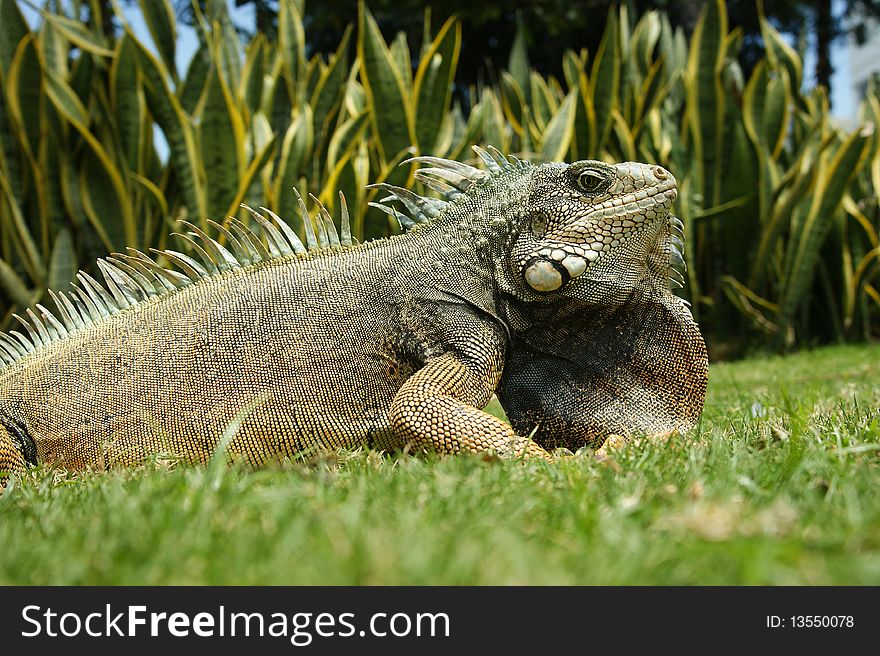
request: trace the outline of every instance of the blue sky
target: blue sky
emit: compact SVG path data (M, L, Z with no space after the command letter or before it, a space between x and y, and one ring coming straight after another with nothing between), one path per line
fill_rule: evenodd
M845 48L841 42L832 48L832 64L835 70L832 80L832 114L844 121L855 119L857 101L852 91ZM181 74L185 72L198 45L194 30L178 22L178 36L176 52L177 67ZM125 3L123 10L136 35L155 50L148 30L137 4ZM235 8L233 0L228 0L234 21L246 25L253 25L253 11L251 7ZM810 86L813 82L814 57L808 52L804 64L805 84ZM31 26L39 22L39 14L23 2L18 2ZM839 5L840 0L836 0L834 5Z

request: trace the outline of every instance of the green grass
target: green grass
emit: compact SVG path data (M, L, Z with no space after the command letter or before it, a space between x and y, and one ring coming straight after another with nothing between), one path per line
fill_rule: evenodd
M485 461L473 457L432 459L354 453L321 463L251 472L224 468L145 469L73 476L39 469L0 496L0 584L880 584L880 346L828 348L781 358L759 359L713 366L703 423L691 434L665 443L625 447L603 464L584 454L556 464Z

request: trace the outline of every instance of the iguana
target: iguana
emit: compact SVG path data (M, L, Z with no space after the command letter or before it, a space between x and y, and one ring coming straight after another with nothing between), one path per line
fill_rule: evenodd
M340 230L320 203L314 225L301 197L305 242L270 210L254 211L255 230L234 218L215 226L217 241L191 223L182 237L191 252L155 251L171 268L134 249L98 261L105 284L80 271L72 292L51 293L56 311L38 305L20 318L28 334L13 330L0 337L0 469L11 473L42 461L80 469L136 464L159 452L206 463L231 425L227 456L256 465L313 450L358 446L448 453L493 451L501 455L546 456L548 448L599 446L609 434L631 435L691 428L701 413L708 376L705 346L685 302L670 292L670 281L681 280L682 225L669 213L676 196L676 179L659 165L589 162L533 164L490 148L474 148L484 167L427 156L411 158L421 166L413 176L445 201L385 183L374 185L390 195L375 205L398 219L407 233L358 244L353 241L343 197ZM495 392L513 426L481 410Z

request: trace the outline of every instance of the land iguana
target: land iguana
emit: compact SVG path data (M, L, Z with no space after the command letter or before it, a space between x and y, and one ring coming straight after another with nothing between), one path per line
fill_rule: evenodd
M445 453L486 452L517 456L547 456L548 448L600 446L608 435L653 434L691 428L700 416L708 378L705 346L685 302L670 292L670 282L681 281L682 225L670 212L676 196L676 179L661 166L591 161L535 164L474 147L484 167L426 156L411 159L423 166L413 176L445 201L387 184L375 185L390 195L375 205L398 219L407 233L358 244L353 241L343 198L339 232L320 203L314 225L300 197L306 244L285 222L267 209L253 213L258 229L232 218L215 226L217 241L190 223L183 237L191 252L155 251L170 268L133 249L98 261L105 284L80 271L72 292L51 293L56 311L38 305L19 318L27 330L0 335L0 471L10 473L44 461L76 469L138 464L157 452L206 463L230 425L236 428L226 447L228 457L256 465L318 449L364 446ZM512 425L481 410L495 392Z

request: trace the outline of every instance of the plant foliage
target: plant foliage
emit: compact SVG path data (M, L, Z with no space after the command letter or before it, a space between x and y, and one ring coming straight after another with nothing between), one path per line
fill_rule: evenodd
M200 223L242 213L240 203L269 206L297 224L293 186L313 194L338 214L337 189L347 196L357 239L381 237L399 229L367 204L377 191L364 189L369 182L412 183L410 166L397 166L412 153L466 158L469 143L487 143L536 161L589 159L657 161L673 171L681 183L677 210L689 239L687 296L713 343L732 342L747 334L778 346L871 337L880 315L880 206L880 147L874 129L880 119L880 92L872 87L861 104L858 127L849 133L833 124L822 88L802 92L802 60L765 19L761 24L766 53L746 80L735 59L743 34L728 25L724 2L707 2L691 41L659 11L633 17L626 6L610 11L598 51L568 50L562 63L563 80L531 70L524 38L514 38L508 66L491 82L453 91L461 45L461 25L453 18L434 29L427 13L421 48L414 54L402 33L388 41L364 4L332 56L308 55L302 0L280 0L276 40L259 34L243 45L222 1L193 5L200 48L182 75L175 67L176 22L169 0L139 2L156 49L141 41L124 21L118 38L55 11L43 11L38 27L30 29L15 0L0 0L0 289L5 326L13 313L44 299L47 288L62 288L101 255L127 247L161 248L181 217Z

